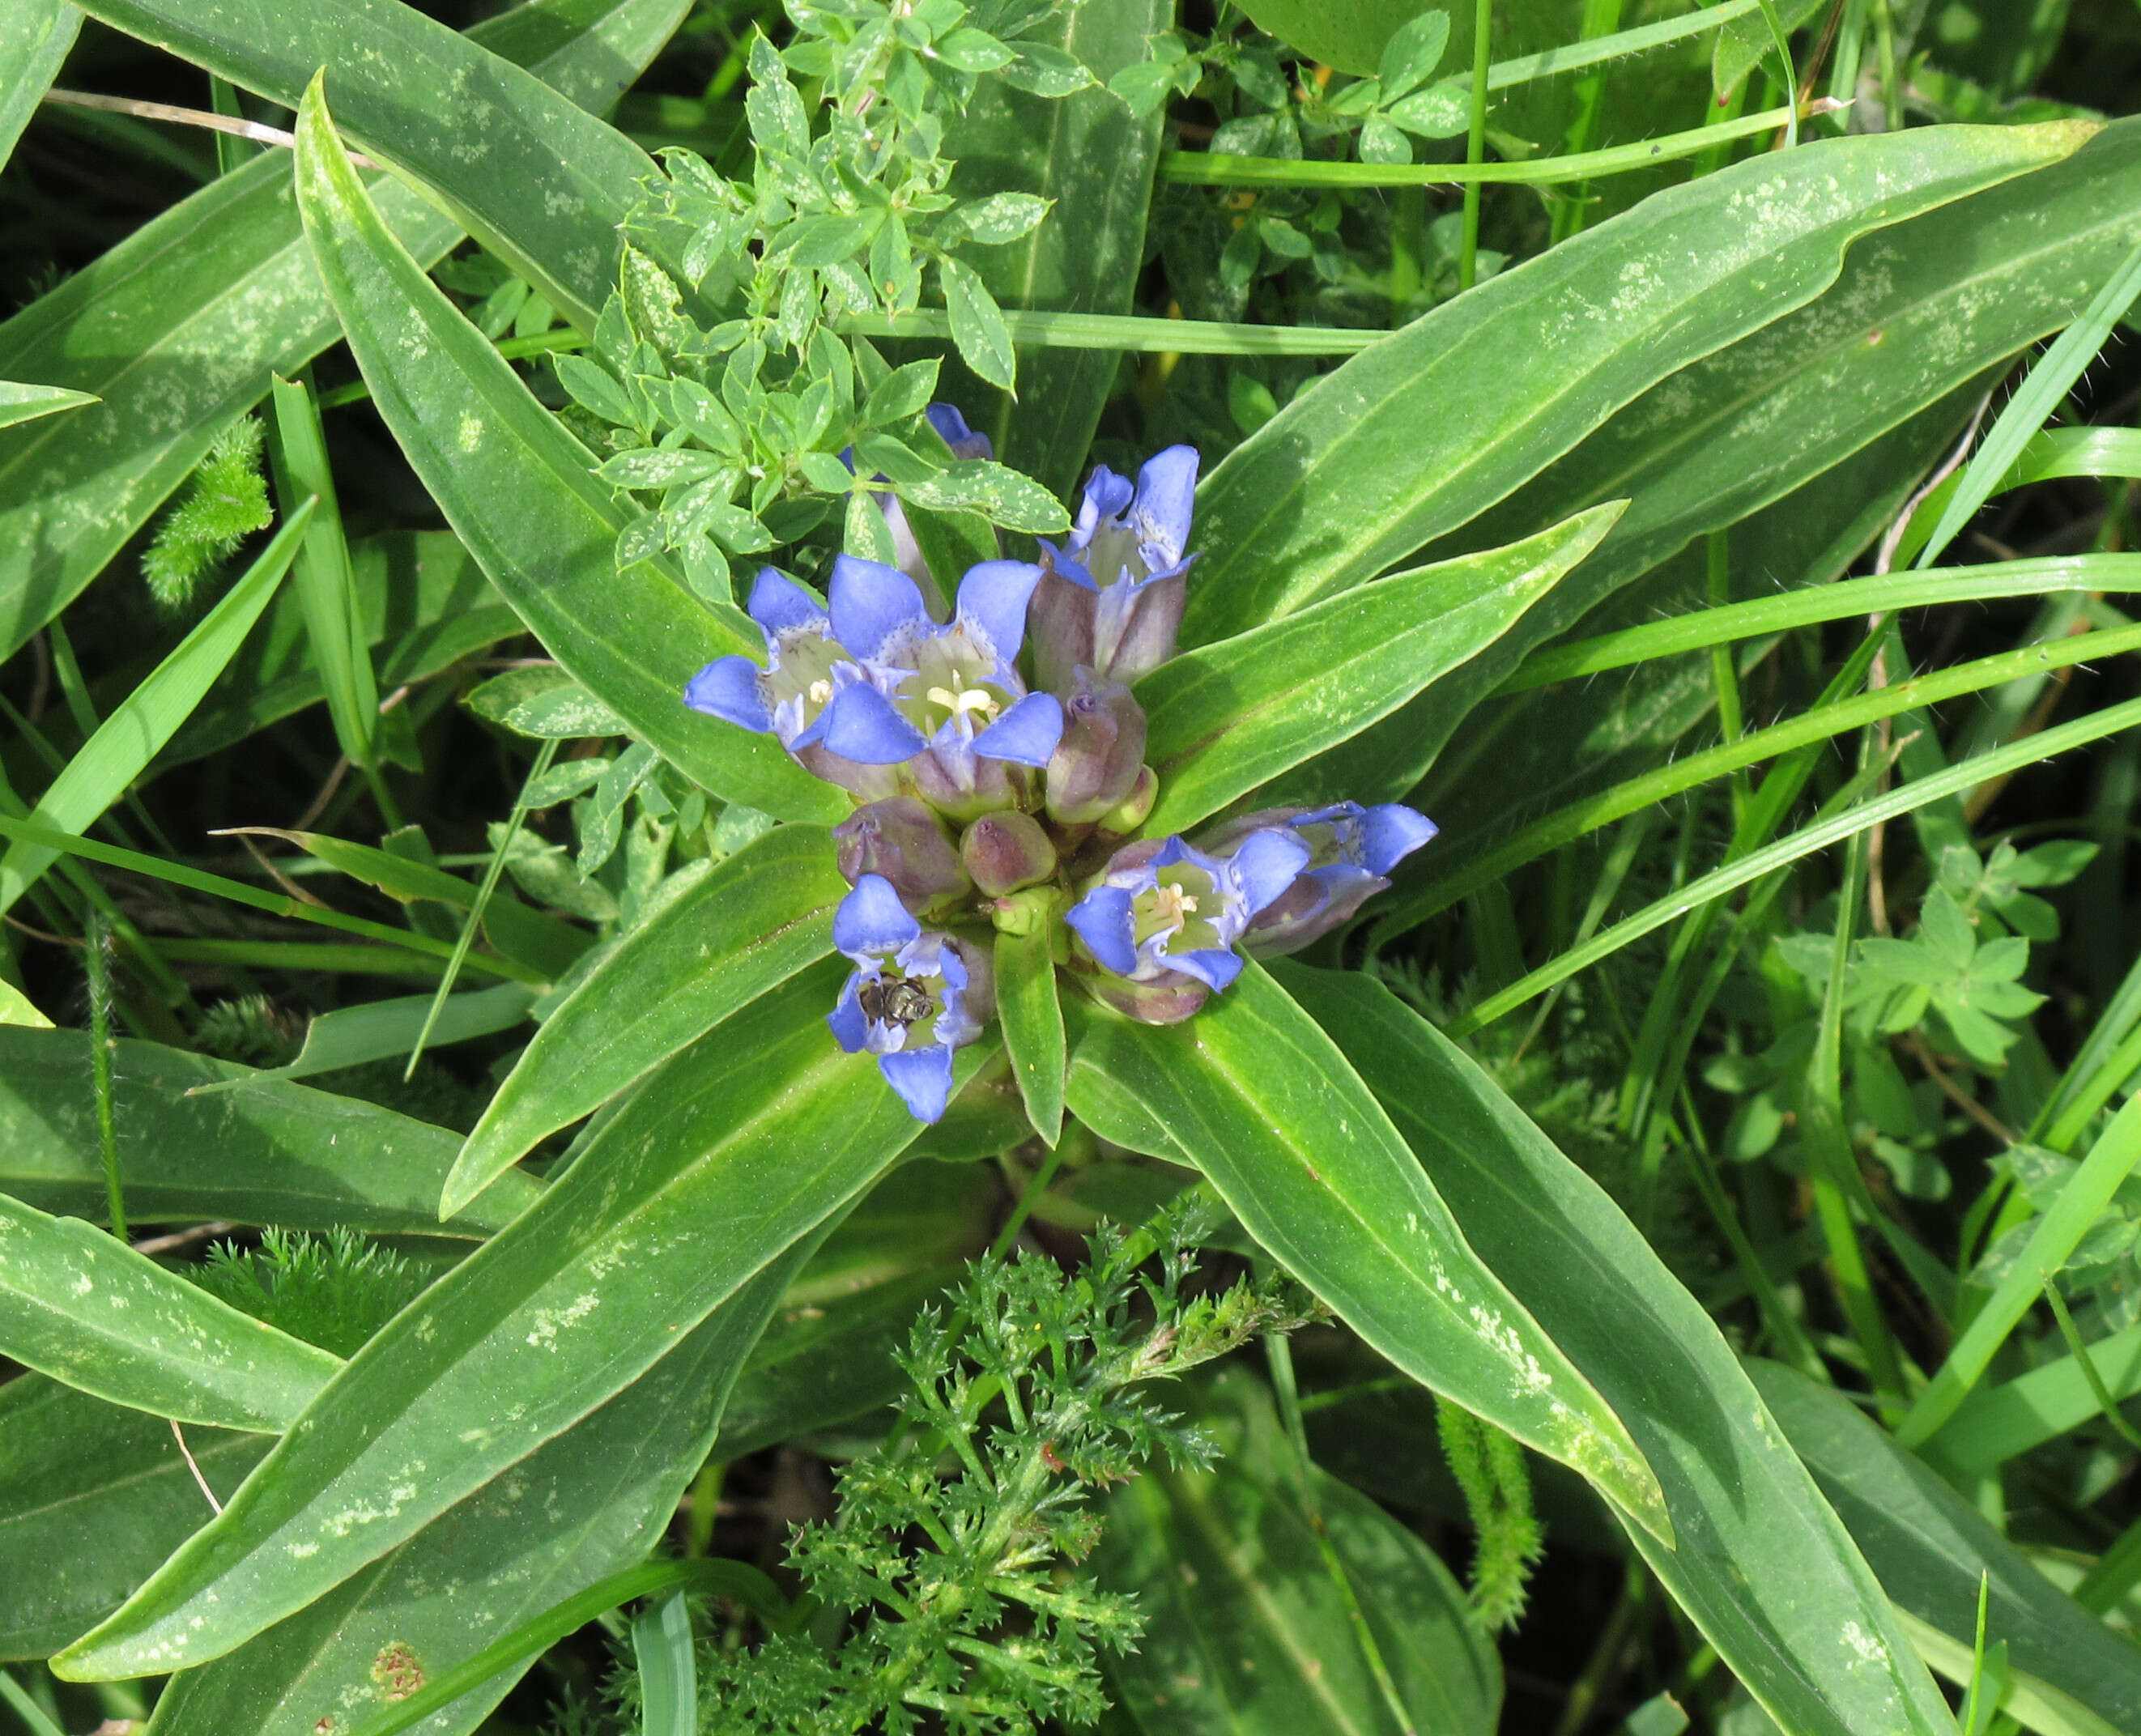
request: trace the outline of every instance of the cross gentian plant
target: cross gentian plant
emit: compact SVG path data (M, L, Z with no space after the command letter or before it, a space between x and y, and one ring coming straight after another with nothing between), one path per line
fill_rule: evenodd
M1149 723L1134 685L1173 657L1184 602L1198 453L1181 445L1158 454L1130 479L1096 467L1065 547L1044 546L1041 562L987 559L968 568L947 612L910 571L847 554L835 559L825 600L769 568L757 577L749 610L765 636L767 663L730 656L707 666L687 687L686 702L732 725L773 735L805 769L853 794L858 810L835 829L839 868L854 888L835 917L834 944L856 966L828 1020L843 1050L876 1055L885 1079L920 1120L936 1121L950 1099L956 1050L979 1036L995 1006L988 930L1028 933L1037 919L1056 933L1058 966L1095 1001L1147 1023L1179 1022L1237 979L1245 958L1296 951L1350 918L1401 858L1435 835L1432 823L1400 804L1267 809L1222 824L1199 838L1139 835L1159 792L1145 755ZM947 439L967 430L957 411L938 405L930 419Z

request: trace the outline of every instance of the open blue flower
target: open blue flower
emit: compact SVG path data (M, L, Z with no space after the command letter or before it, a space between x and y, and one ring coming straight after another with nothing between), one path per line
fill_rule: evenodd
M830 587L830 623L834 638L857 659L862 676L833 690L824 717L823 744L834 754L864 765L902 766L920 796L948 814L964 819L1016 803L1007 766L1046 767L1062 733L1063 708L1052 694L1028 693L1014 663L1024 637L1027 607L1041 570L1031 563L1004 560L979 563L963 576L950 622L933 622L913 579L895 568L844 554L836 560Z
M1300 840L1310 852L1308 862L1292 885L1258 913L1242 937L1242 948L1252 957L1272 957L1298 950L1350 919L1366 899L1390 886L1389 875L1399 862L1438 835L1435 824L1413 809L1395 803L1365 808L1356 802L1345 801L1312 809L1275 809L1248 814L1218 829L1204 840L1209 848L1240 848L1253 837L1278 830Z
M973 1007L982 998L952 936L923 930L887 879L864 873L837 908L833 927L835 947L855 965L826 1021L844 1052L875 1054L882 1075L918 1119L932 1124L942 1117L950 1094L954 1051L979 1035L982 1027Z
M1216 991L1229 986L1243 966L1233 948L1257 914L1289 888L1310 858L1309 845L1283 829L1256 831L1226 858L1210 854L1176 837L1133 845L1116 853L1097 884L1066 917L1093 957L1106 970L1138 984L1163 981L1171 976L1188 976Z
M786 750L814 774L871 800L893 794L898 779L881 765L845 760L825 745L829 707L836 693L867 678L860 662L836 639L828 608L803 587L770 567L759 571L747 609L764 635L769 661L765 668L742 654L723 657L701 668L686 686L684 700L691 707L755 732L775 734Z
M1035 600L1034 632L1037 681L1051 691L1067 693L1077 667L1088 667L1099 676L1130 683L1172 656L1185 601L1189 543L1199 458L1195 448L1178 445L1157 454L1141 468L1135 484L1105 466L1097 466L1088 480L1070 539L1061 551L1048 547L1050 573Z

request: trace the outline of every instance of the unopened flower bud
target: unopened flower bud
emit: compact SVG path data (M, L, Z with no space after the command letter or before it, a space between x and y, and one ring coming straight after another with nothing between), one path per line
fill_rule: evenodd
M1041 825L1030 816L1016 810L1004 810L982 816L967 828L959 853L966 871L982 891L992 896L1003 896L1051 878L1056 869L1056 849Z
M1046 805L1050 817L1063 825L1085 824L1097 821L1130 796L1142 768L1147 735L1147 718L1125 683L1096 681L1087 669L1076 671L1074 691L1063 701L1064 729L1047 770Z
M966 894L971 885L954 843L940 819L922 802L912 797L896 797L872 803L860 809L834 829L839 870L852 885L866 874L878 874L891 884L908 909L918 914Z
M1103 832L1120 837L1133 833L1144 825L1155 805L1159 789L1158 775L1148 766L1140 766L1130 793L1120 804L1100 817L1100 828Z
M1212 991L1205 984L1181 972L1169 971L1149 981L1134 981L1103 971L1082 977L1083 985L1100 1002L1140 1022L1153 1025L1169 1025L1185 1021L1201 1008Z

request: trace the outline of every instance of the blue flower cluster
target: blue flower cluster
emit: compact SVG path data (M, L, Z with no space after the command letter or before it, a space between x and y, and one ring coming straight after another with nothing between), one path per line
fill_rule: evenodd
M1245 957L1272 957L1302 947L1348 919L1437 829L1401 804L1262 809L1220 824L1198 840L1138 836L1158 794L1133 683L1174 655L1193 558L1187 553L1199 455L1177 445L1149 460L1134 482L1101 465L1090 475L1069 539L1035 561L987 560L969 568L947 610L891 497L882 499L899 564L839 556L824 600L770 568L759 573L747 607L765 637L766 663L734 655L707 665L686 688L688 706L737 726L775 735L800 765L853 794L858 807L834 831L839 868L854 888L835 914L834 944L855 966L828 1021L844 1051L875 1054L884 1078L917 1118L933 1123L948 1102L956 1050L980 1035L994 1009L988 927L1023 931L1039 920L1057 932L1060 961L1095 999L1148 1023L1179 1022L1235 981ZM962 455L987 456L988 445L948 406L931 406L930 420Z

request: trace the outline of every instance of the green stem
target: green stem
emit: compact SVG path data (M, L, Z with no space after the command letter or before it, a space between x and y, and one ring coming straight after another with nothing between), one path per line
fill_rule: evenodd
M1493 0L1475 0L1475 41L1466 163L1475 172L1484 163ZM1467 181L1464 197L1458 287L1460 293L1471 288L1476 279L1476 263L1481 187L1477 179Z
M404 1076L405 1082L412 1079L426 1045L471 947L485 910L500 878L510 847L529 809L528 791L549 770L562 743L555 737L545 740L524 784L485 876L469 908L461 929L411 1053Z
M2107 1389L2055 1282L2048 1278L2043 1290L2061 1333L2105 1419L2117 1434L2131 1446L2141 1448L2141 1434L2122 1414L2114 1399Z
M92 1090L107 1196L111 1233L122 1243L130 1240L119 1171L113 1102L112 1055L113 1045L111 1026L111 990L108 952L109 931L101 916L91 914L86 936L86 958L91 1020Z

